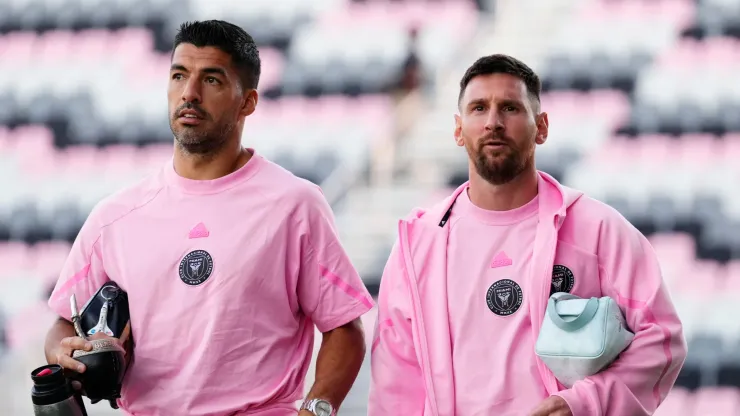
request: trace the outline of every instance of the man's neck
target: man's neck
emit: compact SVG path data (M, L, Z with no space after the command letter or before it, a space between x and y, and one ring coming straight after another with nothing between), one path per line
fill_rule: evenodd
M481 177L472 168L471 170L468 194L470 199L473 204L480 208L493 211L506 211L518 208L528 203L537 195L538 189L538 176L536 170L533 168L525 171L508 183L500 185L496 185L492 184Z
M251 153L243 149L240 142L237 141L233 144L227 144L216 152L209 154L202 155L189 153L175 143L174 162L174 168L178 175L188 179L197 180L213 180L227 175L237 170L246 164L252 156Z

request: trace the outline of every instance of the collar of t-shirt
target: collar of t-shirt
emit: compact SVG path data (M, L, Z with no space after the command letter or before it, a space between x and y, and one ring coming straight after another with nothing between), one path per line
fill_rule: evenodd
M518 223L531 217L537 213L539 207L538 200L539 196L537 195L530 201L522 206L511 210L503 211L496 211L483 209L473 204L468 195L468 187L459 195L456 208L457 214L463 216L470 216L480 222L491 225L508 225Z
M211 180L195 180L182 177L175 170L173 161L170 161L165 168L164 176L167 184L176 188L185 193L192 194L213 194L221 192L231 188L245 181L251 177L257 172L264 161L261 155L257 154L253 149L247 149L252 155L249 161L243 166L237 170L225 176Z

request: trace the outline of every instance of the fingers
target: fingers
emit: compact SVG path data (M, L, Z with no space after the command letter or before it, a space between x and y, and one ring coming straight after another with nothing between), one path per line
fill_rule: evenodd
M81 363L69 356L61 353L57 355L57 364L66 369L78 372L79 373L83 373L85 370L85 366Z
M69 337L62 339L61 344L62 348L67 352L71 353L72 351L77 350L92 351L92 344L82 338L78 337Z
M85 371L85 366L71 357L73 351L77 350L92 351L92 344L79 337L68 337L61 340L59 350L56 356L57 364L66 369L81 373Z
M549 412L540 408L536 408L531 414L530 412L530 416L549 416Z
M541 402L530 414L530 416L550 416L553 410L553 405L552 400L549 398Z

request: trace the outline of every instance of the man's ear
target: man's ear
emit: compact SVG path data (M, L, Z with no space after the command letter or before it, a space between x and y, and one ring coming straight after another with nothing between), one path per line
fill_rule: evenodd
M456 145L461 147L464 146L464 143L462 135L462 121L460 115L455 114L454 117L455 122L454 137Z
M246 117L252 114L256 109L257 104L259 99L259 95L256 89L249 89L243 101L243 104L240 112L242 116Z
M537 133L535 141L537 145L541 145L545 143L548 137L549 129L549 122L547 113L543 112L537 116Z

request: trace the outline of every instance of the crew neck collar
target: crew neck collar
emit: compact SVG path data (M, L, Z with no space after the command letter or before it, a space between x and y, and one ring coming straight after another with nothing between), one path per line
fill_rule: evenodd
M469 188L465 188L459 197L461 211L472 216L483 223L491 225L508 225L520 222L536 214L539 208L539 195L537 195L531 200L520 207L514 209L503 211L496 211L484 209L477 206L471 201L468 192Z
M234 172L218 178L210 180L196 180L183 177L176 172L174 165L174 158L169 161L165 170L165 179L168 184L173 186L188 194L209 194L218 193L230 188L241 182L245 181L255 174L264 161L263 157L251 148L245 149L253 156L241 167Z

